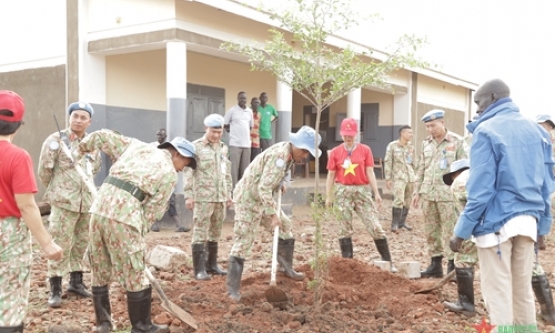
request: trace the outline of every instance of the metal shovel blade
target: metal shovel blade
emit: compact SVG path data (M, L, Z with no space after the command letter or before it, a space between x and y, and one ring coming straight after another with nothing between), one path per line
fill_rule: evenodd
M284 291L280 289L275 286L270 286L265 292L265 296L268 302L274 302L276 303L281 302L285 302L289 301Z
M151 283L156 292L158 293L162 301L162 307L167 311L180 320L194 329L198 329L196 322L192 316L184 310L169 300L163 291L157 280L153 276L149 269L145 267L145 274Z

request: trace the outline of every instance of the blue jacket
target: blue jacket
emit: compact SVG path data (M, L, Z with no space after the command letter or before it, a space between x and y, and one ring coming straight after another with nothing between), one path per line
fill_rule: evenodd
M550 195L555 189L553 173L552 145L548 133L536 123L520 114L519 109L510 98L504 98L489 106L477 120L467 125L467 129L474 134L470 152L470 175L467 183L468 201L455 227L454 234L460 238L467 239L472 235L479 236L499 231L507 221L519 215L531 215L537 218L538 235L546 235L551 228Z

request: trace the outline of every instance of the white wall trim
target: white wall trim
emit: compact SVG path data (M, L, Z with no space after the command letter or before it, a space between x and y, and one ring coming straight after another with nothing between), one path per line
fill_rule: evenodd
M447 103L443 101L440 101L433 99L422 97L417 97L417 102L427 104L434 105L439 107L443 107L454 110L463 112L466 114L468 110L467 109L464 105L462 106L459 104L451 103Z
M60 56L57 56L49 58L37 60L16 63L6 64L0 65L0 72L12 72L31 69L39 68L54 67L60 65L66 65L66 58L65 54Z

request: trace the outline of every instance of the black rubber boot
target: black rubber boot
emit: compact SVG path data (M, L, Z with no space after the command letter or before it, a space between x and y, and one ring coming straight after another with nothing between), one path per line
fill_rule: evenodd
M429 265L425 271L421 271L421 276L423 277L442 278L443 276L443 271L442 262L443 256L437 256L431 258L431 264Z
M112 327L111 318L111 310L109 298L109 289L108 285L104 285L106 286L92 287L92 297L93 305L95 313L97 329L97 333L109 333Z
M293 258L295 239L291 238L292 239L283 239L279 238L278 245L278 257L277 259L279 263L283 267L285 271L285 275L294 280L300 281L304 279L304 274L295 271L292 264Z
M541 315L546 324L555 325L555 310L552 293L550 288L550 284L548 279L546 275L542 274L543 275L532 276L532 286L537 300L540 305Z
M403 209L401 208L393 207L392 210L392 216L391 231L396 232L402 225L402 213Z
M227 287L229 296L235 301L239 301L241 297L239 290L240 290L241 280L244 264L244 259L232 256L230 256L229 261L228 272L226 282Z
M353 249L352 238L350 237L346 237L348 238L343 238L339 239L340 246L343 258L353 258Z
M150 287L146 289L138 292L133 292L127 291L127 301L129 318L132 326L131 333L166 333L170 331L168 325L159 325L152 323L151 316L151 300L152 288Z
M448 310L452 312L461 313L468 316L472 316L475 314L474 293L473 283L474 279L474 268L455 268L458 292L458 301L453 303L451 302L443 302L444 307Z
M401 222L399 226L399 228L404 228L408 230L408 231L412 231L413 228L406 224L407 214L408 216L409 209L405 207L403 207L402 210Z
M151 225L150 230L150 231L155 232L160 232L160 225L159 227L160 221L157 221Z
M0 327L0 333L22 333L23 331L23 324L22 324L18 326L6 326Z
M390 271L393 273L397 273L397 270L393 264L387 240L386 238L382 239L375 239L374 241L376 245L377 249L380 254L383 261L387 261L390 262L391 268L390 266Z
M67 289L68 292L71 292L79 295L83 297L91 297L91 293L87 290L85 285L83 283L83 272L77 271L79 272L71 272L70 275L70 280L69 285Z
M48 305L53 308L57 308L61 307L62 299L61 300L62 288L62 277L57 276L55 277L50 277L49 280L51 289L50 296L48 300Z
M450 259L452 260L448 260L447 273L448 274L452 272L455 268L454 259Z
M208 254L208 259L206 263L206 272L208 273L222 275L226 275L227 273L226 271L221 269L218 265L217 261L218 257L218 242L212 242L208 241L206 244L207 244Z
M205 258L205 254L204 243L195 243L197 244L192 244L192 248L193 262L195 278L197 280L209 280L212 278L207 274L205 264L206 259Z

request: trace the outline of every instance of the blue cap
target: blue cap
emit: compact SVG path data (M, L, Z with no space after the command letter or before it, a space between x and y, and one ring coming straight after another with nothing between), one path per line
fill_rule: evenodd
M421 119L422 122L427 122L435 120L444 118L445 111L437 109L435 109L426 113Z
M73 111L78 110L85 111L89 113L91 118L93 117L94 111L92 107L89 103L85 102L75 102L71 104L70 104L67 110L70 116Z
M453 182L451 175L459 171L463 171L470 168L470 163L469 159L459 159L461 160L454 161L450 166L450 172L443 175L443 180L445 184L450 186Z
M318 146L320 145L322 140L320 134L317 134L314 129L308 126L303 126L295 133L289 133L289 140L295 147L309 151L314 157L319 158L321 154L321 150L317 148L317 152L315 151L314 144L316 134L318 137Z
M187 157L193 159L189 165L192 169L196 169L195 152L195 146L189 141L182 137L175 137L173 140L165 142L157 146L161 149L169 147L169 146L173 146L183 157Z
M214 113L205 117L204 121L204 125L207 127L216 128L223 128L224 124L224 117L219 114Z
M535 117L535 120L538 124L546 122L549 122L552 127L555 127L555 123L553 122L552 117L548 114L540 114Z

